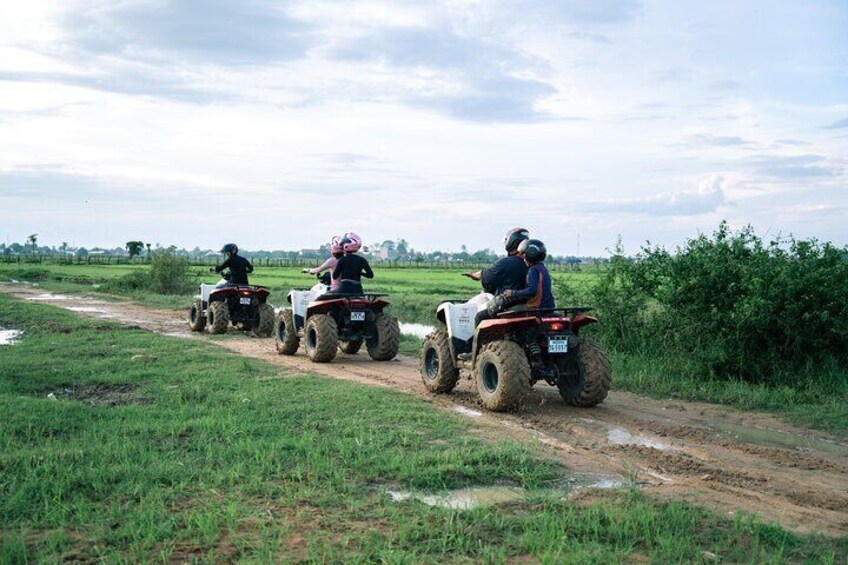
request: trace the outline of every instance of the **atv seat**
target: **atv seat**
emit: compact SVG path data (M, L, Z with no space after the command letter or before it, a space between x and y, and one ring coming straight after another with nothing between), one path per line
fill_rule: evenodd
M348 279L342 279L337 289L328 292L316 298L315 301L327 300L340 297L340 296L349 297L364 297L365 295L361 282Z

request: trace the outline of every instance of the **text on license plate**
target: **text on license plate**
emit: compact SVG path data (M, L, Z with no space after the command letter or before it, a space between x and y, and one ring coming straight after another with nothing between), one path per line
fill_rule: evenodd
M548 345L548 352L553 354L554 353L567 353L568 349L568 340L564 339L550 338Z
M364 321L365 319L365 312L351 312L350 319L352 321Z
M251 298L249 297L240 297L240 304L245 305L249 305L251 302Z

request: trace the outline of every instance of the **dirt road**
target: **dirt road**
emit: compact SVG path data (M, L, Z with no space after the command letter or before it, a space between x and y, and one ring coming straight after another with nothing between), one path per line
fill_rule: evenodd
M614 390L602 405L587 410L564 405L555 388L538 384L525 408L518 414L494 414L481 410L471 380L463 379L453 394L435 396L426 392L419 378L417 358L406 356L379 364L363 353L353 356L341 354L330 364L313 364L300 352L292 357L276 355L273 339L255 339L234 330L221 340L189 332L183 312L150 309L127 301L109 301L98 298L49 294L35 287L20 285L0 285L0 291L28 300L56 305L91 317L112 319L168 335L209 341L241 355L257 358L299 373L310 372L372 385L388 387L427 399L436 406L474 419L483 434L540 443L546 451L577 473L596 478L596 485L637 485L643 490L662 497L690 500L730 514L744 509L799 533L820 532L831 535L848 535L848 443L818 432L790 426L769 415L739 412L720 406L674 400L657 400Z

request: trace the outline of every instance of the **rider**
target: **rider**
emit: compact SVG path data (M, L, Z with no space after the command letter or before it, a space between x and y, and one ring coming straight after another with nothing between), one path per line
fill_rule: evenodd
M375 276L367 260L356 253L361 247L363 241L355 232L347 232L341 241L344 254L338 261L331 275L334 280L339 280L339 286L335 292L346 294L362 293L361 276L371 279Z
M500 259L490 267L474 273L469 273L468 276L476 280L480 280L484 290L497 296L502 294L507 290L519 290L525 288L528 268L524 261L519 255L518 246L530 236L526 228L516 227L507 231L504 237L504 246L507 253L506 257ZM496 303L493 298L492 308L482 310L476 315L475 326L485 319L493 317L501 310L505 309L508 305L502 297Z
M246 259L238 254L238 246L234 243L228 243L223 246L220 252L226 255L227 259L221 264L210 268L210 272L220 273L225 269L229 268L230 272L230 277L225 284L234 285L248 285L248 273L253 273L253 265Z
M338 279L333 278L333 272L339 259L344 255L344 251L341 242L342 237L337 235L332 237L330 247L332 255L323 263L320 266L303 270L304 272L315 275L318 275L325 271L327 271L321 279L329 288L329 291L336 291L341 281Z
M508 289L503 292L504 297L514 304L525 304L528 308L539 309L555 309L555 303L551 288L551 277L544 264L546 256L546 247L542 241L535 239L528 239L521 242L517 249L518 253L529 268L527 274L525 289L515 290Z

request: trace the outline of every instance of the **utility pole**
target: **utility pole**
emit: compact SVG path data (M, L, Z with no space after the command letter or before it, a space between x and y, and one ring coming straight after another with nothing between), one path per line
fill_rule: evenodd
M580 258L580 234L578 230L577 235L577 246L576 257L579 258Z

